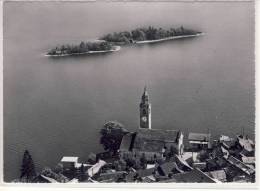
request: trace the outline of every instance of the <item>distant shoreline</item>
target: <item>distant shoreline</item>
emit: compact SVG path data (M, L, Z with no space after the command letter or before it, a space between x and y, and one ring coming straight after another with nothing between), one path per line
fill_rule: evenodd
M97 51L91 51L79 53L63 54L56 54L52 55L48 54L45 54L45 56L50 57L60 57L69 56L78 55L93 54L106 53L119 51L121 48L120 46L113 46L111 50Z
M121 46L127 45L144 44L150 44L154 43L167 41L179 39L186 38L196 37L205 35L205 33L195 33L197 34L183 35L173 36L165 38L164 38L153 40L136 41L131 42L131 43L116 42L112 42L108 41L111 43L118 46L120 45Z
M79 53L61 54L45 54L45 56L50 57L58 57L73 56L91 54L97 54L104 53L115 52L121 50L121 46L126 44L122 44L120 47L116 42L109 42L115 45L110 50L92 51L83 52ZM164 38L154 40L136 41L135 41L129 44L150 44L154 43L167 41L179 39L186 38L195 37L205 35L205 33L196 33L198 34L185 35L181 35Z
M187 35L182 35L170 37L160 39L156 40L152 40L140 41L136 41L132 44L145 44L152 43L161 42L165 41L178 39L185 38L200 36L204 35L206 33L197 33L199 34Z

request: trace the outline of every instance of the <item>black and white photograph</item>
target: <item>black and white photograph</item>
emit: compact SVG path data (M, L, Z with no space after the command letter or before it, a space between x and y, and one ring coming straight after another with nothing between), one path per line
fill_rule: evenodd
M3 2L3 179L4 183L61 183L66 185L72 183L92 185L96 183L129 183L133 184L154 183L210 183L244 183L251 184L256 182L255 131L255 0L229 1L92 1L8 1Z

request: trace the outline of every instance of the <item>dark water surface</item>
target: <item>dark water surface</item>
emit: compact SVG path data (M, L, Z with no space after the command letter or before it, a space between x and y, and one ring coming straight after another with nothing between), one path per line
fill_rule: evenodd
M137 129L139 113L138 106L144 85L147 85L152 105L152 128L163 129L181 129L187 136L187 132L205 132L209 131L214 135L224 134L234 136L244 128L244 132L254 138L254 2L225 3L101 3L17 2L5 2L4 7L4 172L5 180L9 181L19 176L19 170L24 150L29 149L38 169L47 166L54 167L64 155L76 155L85 161L90 151L99 151L103 148L99 145L99 130L107 120L117 120L125 124L126 128L133 131ZM155 45L147 45L131 47L123 47L121 51L110 54L73 57L54 59L43 56L46 51L58 44L71 43L78 43L82 40L94 39L107 33L117 31L127 30L150 25L166 28L182 26L206 32L206 36L190 39L172 41Z

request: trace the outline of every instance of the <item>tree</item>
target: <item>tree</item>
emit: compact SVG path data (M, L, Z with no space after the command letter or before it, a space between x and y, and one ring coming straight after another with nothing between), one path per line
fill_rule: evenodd
M198 154L197 158L202 162L209 158L209 155L207 151L203 150L201 150Z
M167 37L167 31L163 30L165 29L159 28L158 34L159 38L163 38Z
M57 181L58 182L64 183L69 181L69 179L62 174L60 173L58 174L52 171L51 168L47 167L44 167L41 172L41 175L43 175L47 177L51 178Z
M122 124L116 121L110 121L106 123L105 123L103 127L100 132L101 136L100 140L100 144L102 144L104 148L104 150L111 151L115 155L119 148L123 137L125 134L129 133L124 127Z
M62 163L58 163L54 168L54 172L58 174L63 173L63 164Z
M65 45L62 45L61 48L61 52L64 53L66 49Z
M140 161L141 160L134 159L134 163L133 168L137 170L141 169L142 167Z
M125 161L121 159L119 160L114 161L113 165L116 171L125 171L127 167L127 165L126 161Z
M52 49L47 53L50 55L54 55L56 53L56 49Z
M79 171L78 178L81 183L83 181L86 180L87 177L83 163L82 163L79 169Z
M175 149L172 144L170 147L170 150L168 154L168 158L170 158L174 156L175 152Z
M132 31L132 35L133 39L138 41L142 41L146 40L146 36L144 32L144 31L141 30L141 29L137 29Z
M129 168L134 167L135 163L135 159L134 161L133 157L129 157L126 159L125 160L127 168Z
M112 47L110 43L106 42L101 42L99 45L101 50L110 50Z
M87 48L86 44L83 42L81 42L79 46L79 52L81 53L89 51L87 49Z
M21 173L20 179L25 178L28 183L29 181L33 179L32 178L36 176L35 168L34 163L30 154L28 150L25 150L23 158L21 170L20 169Z
M143 169L145 169L147 165L147 160L144 153L142 153L142 155L140 159L140 165L141 165Z
M157 29L151 26L149 26L146 32L146 36L148 40L155 40L159 38L157 34Z

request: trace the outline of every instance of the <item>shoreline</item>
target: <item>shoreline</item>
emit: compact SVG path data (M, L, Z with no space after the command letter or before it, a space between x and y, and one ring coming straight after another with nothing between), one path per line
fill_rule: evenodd
M120 46L112 46L114 47L110 50L98 51L91 51L80 53L63 54L57 55L53 55L45 54L45 56L50 57L62 57L67 56L80 55L93 54L106 53L119 51L121 48Z
M139 45L146 44L150 44L154 43L167 41L172 40L186 38L195 37L205 35L205 33L197 33L199 34L186 35L182 35L170 37L154 40L136 41L129 44L141 44ZM115 52L121 50L121 46L123 46L124 45L119 46L120 45L115 45L111 50L97 51L91 51L80 53L62 54L57 54L53 55L45 54L45 56L50 57L58 57L73 56L91 54L97 54L104 53ZM116 43L114 42L109 42L112 43ZM125 45L127 44L123 44Z
M121 42L117 42L107 41L117 46L124 46L138 44L145 44L154 43L166 41L172 40L185 38L196 37L205 35L205 33L201 33L203 32L195 34L187 35L183 35L173 36L165 38L158 39L156 40L152 40L138 41L134 41L130 43Z
M199 34L189 35L184 35L169 37L156 40L151 40L141 41L137 41L132 44L143 44L154 43L166 41L171 40L179 39L184 38L195 37L205 35L205 33L197 33Z

